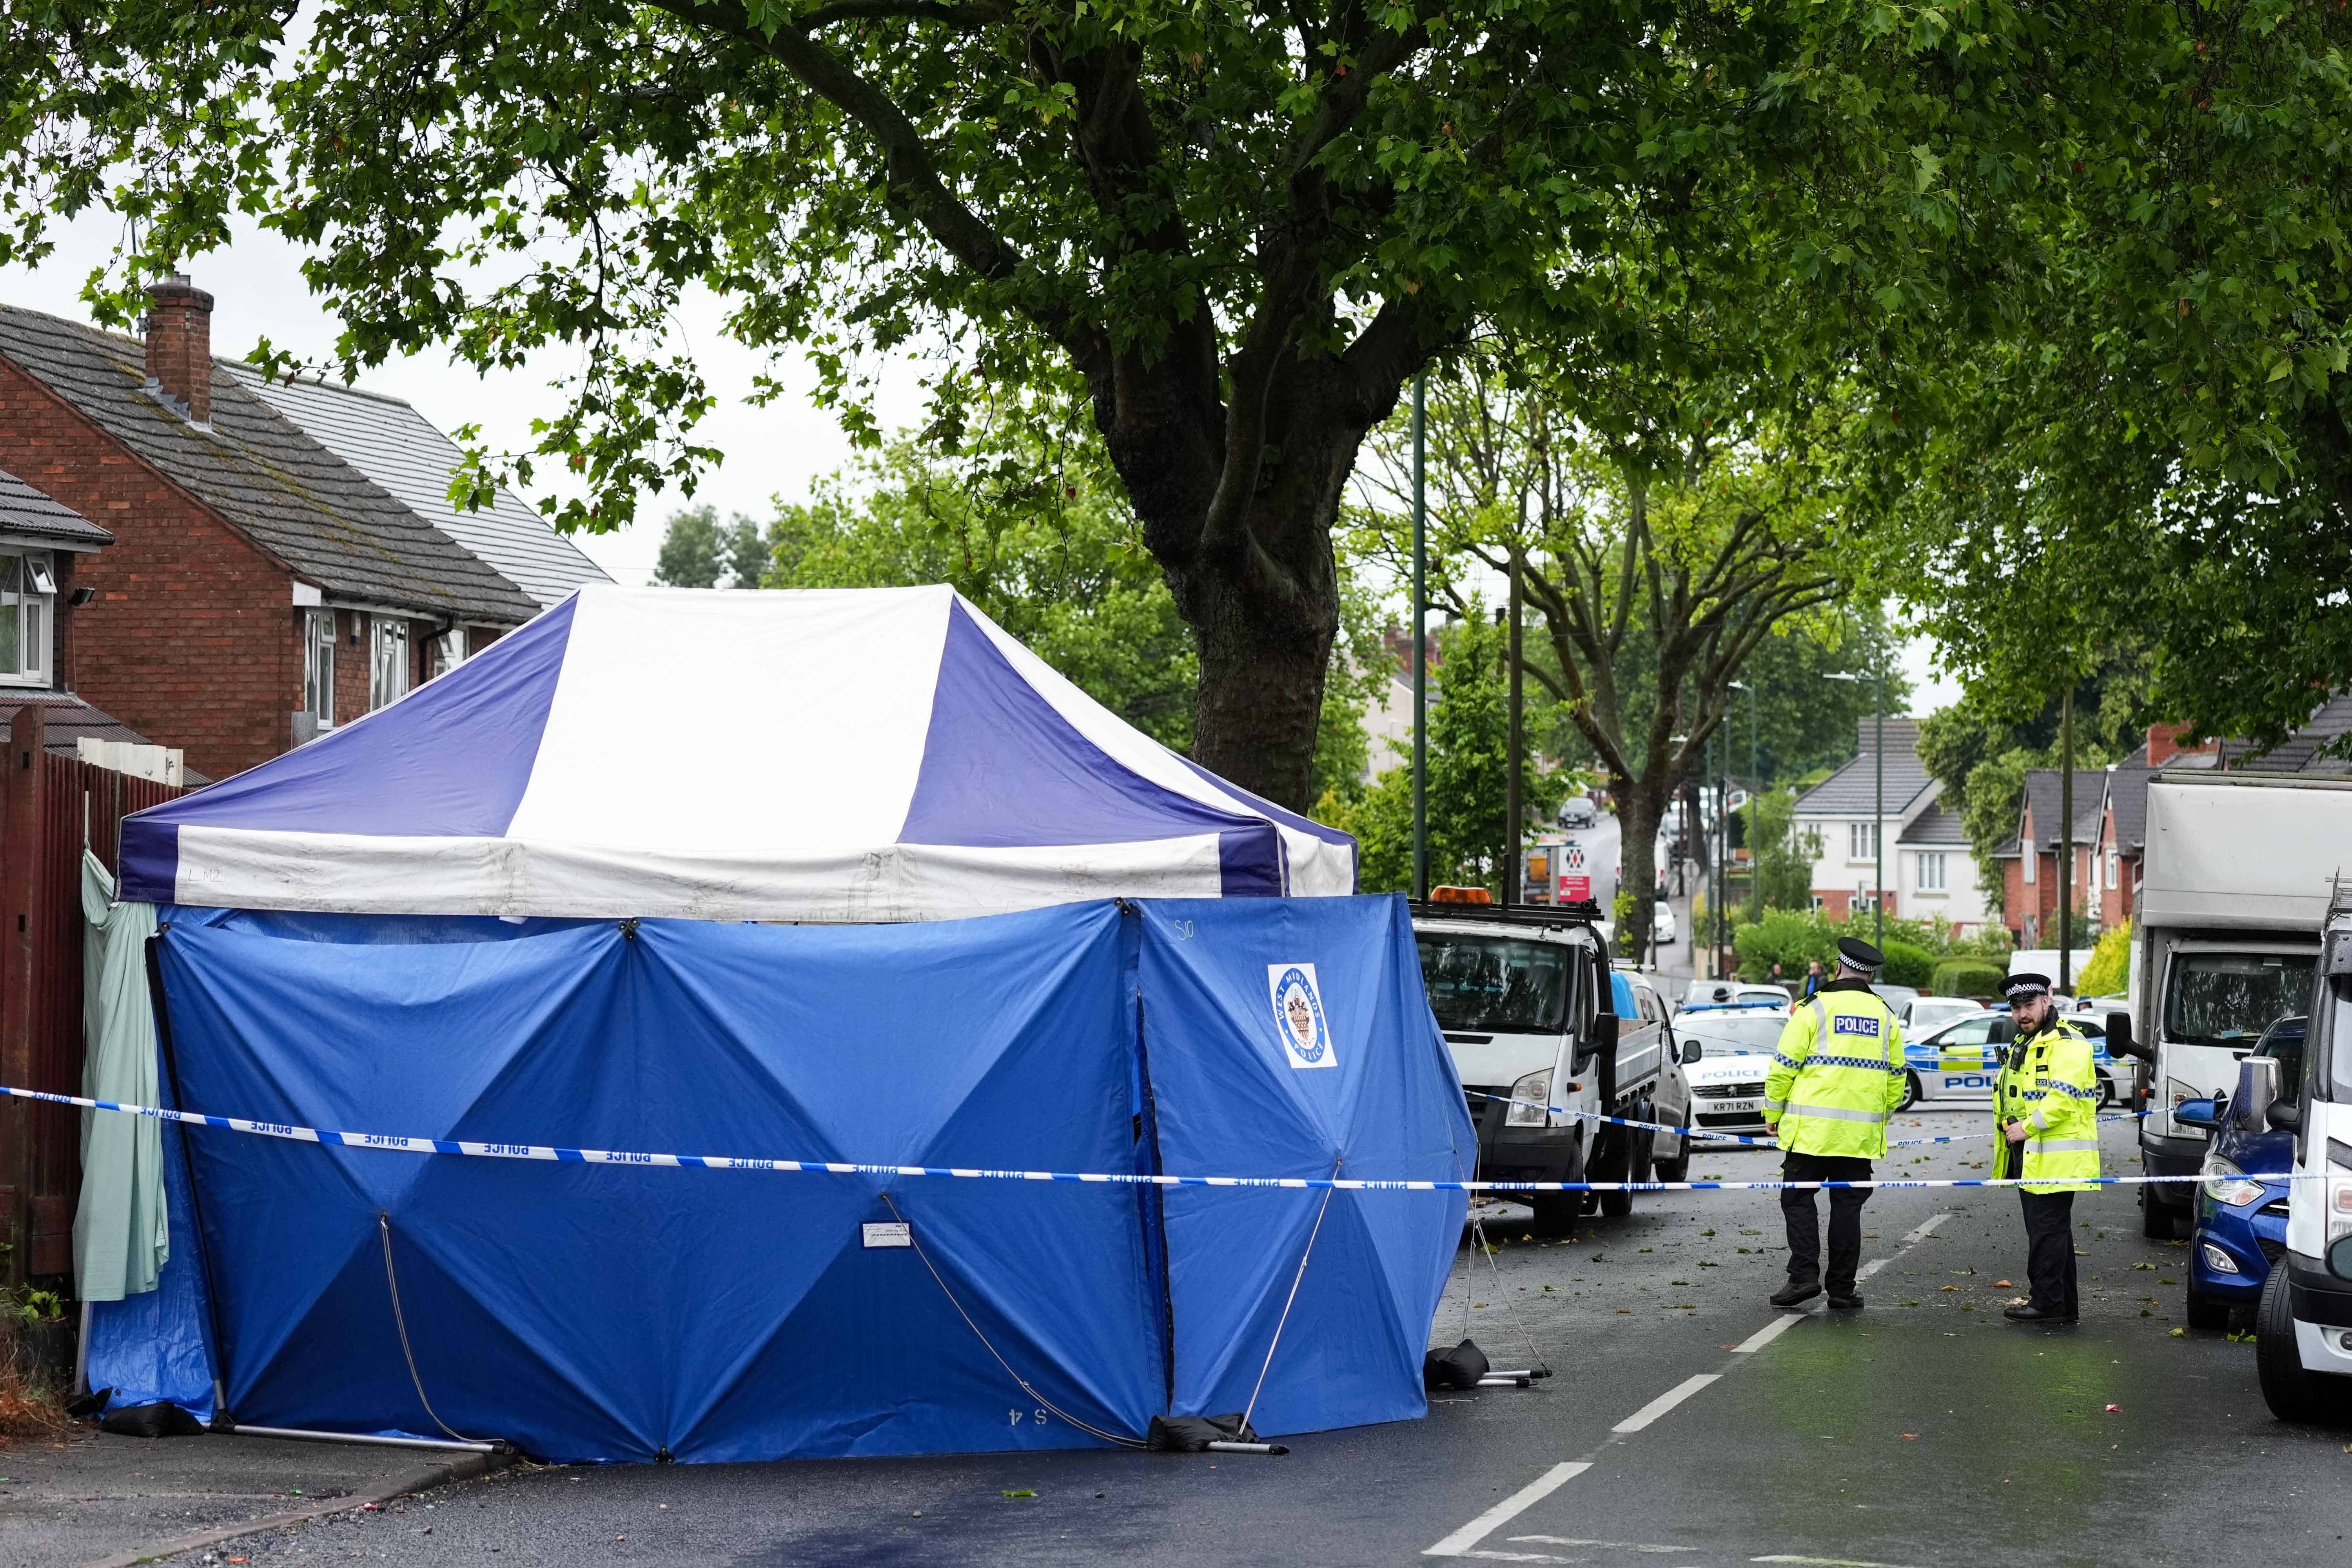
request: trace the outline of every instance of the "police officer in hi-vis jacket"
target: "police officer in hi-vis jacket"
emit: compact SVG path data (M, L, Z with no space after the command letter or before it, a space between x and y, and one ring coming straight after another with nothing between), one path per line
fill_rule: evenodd
M1876 947L1854 938L1842 938L1837 946L1837 975L1797 1005L1781 1035L1765 1085L1763 1115L1784 1152L1783 1178L1791 1182L1868 1181L1874 1160L1885 1153L1885 1124L1904 1097L1906 1077L1900 1026L1888 1006L1869 986L1885 960ZM1780 1194L1789 1247L1788 1284L1769 1299L1774 1306L1793 1307L1822 1292L1824 1278L1814 1190L1790 1189ZM1853 1310L1864 1305L1855 1281L1861 1249L1860 1213L1870 1189L1830 1189L1826 1282L1831 1309Z
M2094 1046L2078 1028L2056 1016L2048 977L2029 973L2010 975L2002 985L2017 1030L1995 1084L1995 1173L2022 1183L2020 1191L2029 1249L2029 1300L2006 1310L2007 1319L2022 1322L2074 1323L2079 1315L2071 1214L2074 1192L2094 1190L2101 1167L2096 1115L2099 1092Z

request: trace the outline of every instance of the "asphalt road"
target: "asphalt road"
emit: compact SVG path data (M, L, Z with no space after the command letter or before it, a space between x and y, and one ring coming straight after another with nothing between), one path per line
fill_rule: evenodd
M2076 1329L2023 1329L2000 1317L2023 1266L2016 1199L2005 1191L1884 1191L1865 1209L1868 1308L1857 1315L1777 1314L1764 1300L1784 1271L1775 1197L1763 1194L1643 1194L1628 1220L1588 1220L1574 1241L1536 1242L1498 1206L1490 1258L1465 1249L1432 1340L1449 1344L1467 1328L1501 1366L1519 1363L1528 1336L1558 1374L1533 1388L1434 1397L1426 1420L1295 1437L1287 1458L1091 1454L513 1472L376 1513L299 1527L223 1549L259 1565L362 1558L393 1563L573 1564L582 1563L1407 1564L1442 1554L1527 1563L1731 1564L2195 1563L2260 1558L2277 1565L2352 1561L2352 1434L2284 1427L2261 1405L2250 1344L2181 1330L2179 1246L2141 1240L2127 1190L2077 1200L2084 1321ZM1899 1152L1880 1175L1966 1175L1982 1151L1974 1143ZM1694 1173L1768 1177L1772 1156L1745 1150L1699 1157ZM1980 1131L1979 1109L1903 1117L1899 1136ZM2106 1128L2109 1171L2131 1172L2129 1125Z

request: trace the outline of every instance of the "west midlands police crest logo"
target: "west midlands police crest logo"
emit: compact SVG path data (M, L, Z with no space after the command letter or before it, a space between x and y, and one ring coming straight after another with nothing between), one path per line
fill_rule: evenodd
M1319 993L1314 963L1276 963L1267 965L1270 997L1278 1037L1289 1066L1297 1069L1332 1068L1338 1064Z

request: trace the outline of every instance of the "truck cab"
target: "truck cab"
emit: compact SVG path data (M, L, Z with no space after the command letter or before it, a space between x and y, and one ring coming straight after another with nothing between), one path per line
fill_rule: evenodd
M1594 905L1530 906L1433 900L1411 904L1426 992L1454 1062L1478 1137L1478 1176L1491 1181L1649 1181L1666 1136L1593 1121L1594 1113L1655 1121L1673 1041L1661 1002L1612 965ZM1593 1194L1529 1194L1538 1229L1569 1230ZM1615 1216L1631 1212L1631 1194L1598 1194L1600 1210Z
M2279 1419L2299 1422L2339 1422L2352 1415L2352 889L2332 899L2300 1061L2291 1082L2277 1060L2258 1056L2240 1064L2237 1091L2221 1113L2243 1127L2280 1130L2293 1136L2284 1258L2268 1271L2256 1310L2256 1367L2266 1403Z

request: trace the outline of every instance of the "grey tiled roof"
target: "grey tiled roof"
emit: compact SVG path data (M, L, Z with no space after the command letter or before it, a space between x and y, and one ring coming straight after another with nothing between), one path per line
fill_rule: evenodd
M2038 847L2061 841L2061 769L2031 769L2027 771L2025 803L2031 805ZM2092 843L2098 837L2106 778L2105 770L2075 770L2074 797L2074 837L2077 844Z
M546 606L561 601L584 582L610 582L609 575L518 497L501 489L493 507L478 512L459 511L447 499L447 485L462 456L456 444L405 401L351 386L311 380L266 382L247 365L223 363L225 369L310 436Z
M2116 842L2120 850L2129 850L2144 847L2148 781L2156 772L2146 765L2144 751L2116 765L2108 774L2108 789L2115 818Z
M1867 718L1860 721L1859 756L1799 798L1794 810L1798 815L1870 817L1877 798L1877 771L1873 761L1874 721ZM1890 717L1884 722L1886 751L1883 800L1887 817L1900 817L1932 781L1916 751L1918 729L1916 720Z
M1948 846L1965 848L1970 842L1958 814L1939 801L1923 812L1899 837L1897 842L1903 846Z
M2337 695L2316 710L2309 722L2279 746L2262 755L2239 758L2233 746L2229 766L2231 771L2304 773L2320 776L2342 776L2352 773L2352 760L2340 755L2324 757L2317 755L2321 749L2352 732L2352 695Z
M5 730L22 707L34 704L44 709L44 750L52 754L72 757L78 754L78 740L84 736L104 741L145 744L154 743L71 692L0 689L0 730ZM185 783L192 786L215 782L191 767L184 772Z
M273 556L335 597L393 607L422 616L502 625L518 625L538 613L540 604L300 429L218 365L214 368L210 431L192 426L145 392L142 345L45 314L0 306L0 352Z
M65 544L102 545L111 542L114 535L12 475L0 470L0 533L50 539Z

